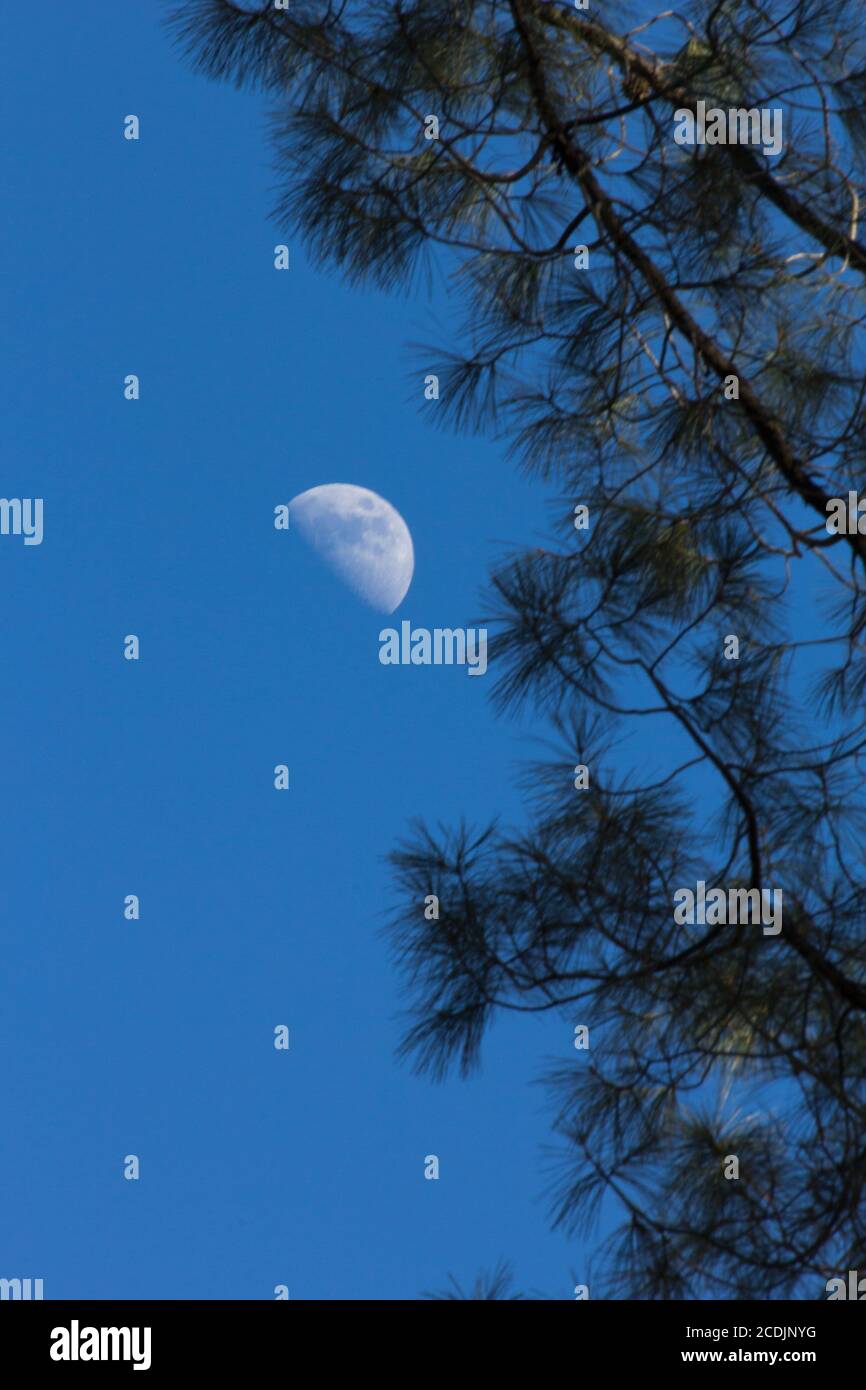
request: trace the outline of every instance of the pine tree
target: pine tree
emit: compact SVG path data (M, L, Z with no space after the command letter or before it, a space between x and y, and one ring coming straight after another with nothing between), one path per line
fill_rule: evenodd
M561 750L553 767L540 767L529 826L414 830L393 856L402 902L392 928L396 955L415 994L403 1051L433 1075L478 1066L486 1026L499 1011L547 1012L591 1023L597 1042L548 1076L562 1158L552 1216L568 1230L590 1226L603 1196L618 1203L620 1224L602 1250L592 1296L813 1298L866 1252L866 981L862 768L866 679L866 533L827 525L831 500L865 491L863 326L866 250L858 238L866 161L866 33L856 0L696 0L665 16L616 0L387 0L361 6L304 0L249 11L225 0L187 0L172 17L176 39L200 71L267 92L281 189L276 218L301 230L314 256L350 279L406 292L441 265L459 315L451 343L422 353L423 369L440 375L439 420L504 439L515 460L558 496L555 548L516 554L491 577L492 664L502 713L527 705L549 721ZM712 889L783 891L783 927L675 920L674 893L701 881ZM705 107L780 112L785 141L777 156L755 143L678 144L676 121ZM440 897L440 920L427 922L420 906L430 892ZM573 765L587 766L589 786L574 787ZM499 1296L498 1275L473 1296ZM739 1179L725 1177L728 1155L739 1158ZM575 528L575 506L588 507L586 530Z

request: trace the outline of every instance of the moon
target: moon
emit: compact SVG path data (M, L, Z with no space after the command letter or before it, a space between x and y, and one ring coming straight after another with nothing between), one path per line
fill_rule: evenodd
M409 528L394 507L375 492L353 484L331 483L312 488L296 496L289 504L290 524L339 577L365 602L375 609L389 613L395 610L407 593L414 573L414 551Z

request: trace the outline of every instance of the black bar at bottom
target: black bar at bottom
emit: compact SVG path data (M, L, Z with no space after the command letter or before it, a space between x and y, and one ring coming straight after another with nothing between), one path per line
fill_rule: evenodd
M802 1366L826 1376L859 1366L866 1326L866 1311L835 1302L629 1302L577 1301L565 1310L534 1313L526 1301L513 1309L508 1324L500 1324L495 1310L474 1323L453 1322L437 1305L421 1302L414 1315L404 1304L399 1321L378 1322L377 1302L310 1301L298 1300L266 1302L7 1301L0 1304L0 1365L6 1371L95 1375L100 1368L154 1378L190 1369L199 1377L270 1367L308 1380L310 1371L343 1367L359 1374L394 1369L429 1383L438 1366L452 1379L456 1368L472 1366L465 1353L474 1351L488 1372L501 1358L510 1374L524 1369L536 1378L547 1374L563 1356L576 1374L624 1370L649 1374L709 1366L775 1369ZM552 1317L544 1332L555 1341L539 1344L537 1316Z

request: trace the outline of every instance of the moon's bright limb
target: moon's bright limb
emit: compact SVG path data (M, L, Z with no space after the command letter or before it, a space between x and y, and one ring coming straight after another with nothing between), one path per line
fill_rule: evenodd
M414 572L414 552L409 528L394 507L379 495L365 488L346 483L332 483L315 487L300 494L290 502L290 523L328 564L336 574L372 607L390 613L396 609L408 590Z

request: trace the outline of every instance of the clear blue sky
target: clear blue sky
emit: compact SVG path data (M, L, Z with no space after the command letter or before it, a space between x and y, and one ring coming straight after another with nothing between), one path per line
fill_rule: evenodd
M3 495L45 498L43 545L0 542L0 707L2 711L0 917L4 970L0 1276L44 1278L46 1298L270 1298L280 1282L297 1298L409 1298L509 1256L521 1286L565 1298L587 1270L581 1245L549 1233L544 1198L548 1114L535 1078L549 1059L575 1056L563 1021L519 1020L493 1029L480 1078L436 1087L397 1062L399 986L380 931L394 898L385 856L414 814L432 821L522 815L515 779L534 750L520 727L494 719L489 682L449 668L384 668L377 660L381 617L364 608L290 535L272 530L273 506L320 482L352 481L385 495L408 521L416 547L416 580L396 616L429 626L471 624L490 562L509 544L536 544L546 530L546 498L515 475L501 447L437 432L410 401L408 341L433 338L437 303L359 293L313 271L291 235L292 270L274 271L273 186L262 101L195 77L172 51L159 6L80 0L72 14L25 4L5 15L0 98L7 138L1 155L10 216L2 235L8 299L3 321ZM291 791L272 789L276 762L291 767ZM122 379L140 374L142 400L125 402ZM141 1181L123 1180L123 1157L140 1155ZM140 636L141 661L123 660L125 634ZM441 1181L423 1180L425 1154L440 1156ZM140 116L141 141L123 140L123 117ZM273 1028L289 1025L290 1053L273 1050ZM128 893L141 896L141 922L123 919Z
M385 857L415 815L434 823L525 816L518 780L545 729L496 719L489 698L495 673L471 680L464 669L382 667L377 632L407 617L417 626L466 626L479 619L487 570L506 549L544 543L553 498L516 475L501 446L434 430L410 341L435 341L447 312L441 280L430 298L363 294L311 269L300 241L268 218L276 195L262 99L197 78L171 48L162 5L79 0L73 21L28 5L5 15L0 100L7 139L0 157L10 213L0 231L5 268L2 496L45 498L43 545L0 537L0 715L5 735L0 770L0 938L3 963L0 1277L43 1278L46 1298L268 1298L284 1283L294 1298L410 1298L510 1258L520 1287L564 1299L590 1272L587 1246L548 1231L549 1109L535 1078L553 1061L575 1059L571 1020L531 1017L497 1023L486 1041L482 1075L437 1086L396 1062L401 990L381 931L396 901ZM273 530L273 509L307 488L335 480L370 487L396 505L414 535L416 578L393 620L371 612L328 574L295 534ZM672 747L638 729L622 744L623 766L667 764ZM702 769L690 778L697 805L714 811L719 787ZM813 566L796 578L800 599L814 604L820 585ZM273 246L288 241L292 270L273 270ZM274 764L290 766L291 791L273 790ZM140 375L142 400L124 401L124 376ZM141 661L123 660L125 634L140 636ZM123 1180L124 1155L140 1156L141 1180ZM124 920L125 895L140 895L141 921ZM275 1025L290 1028L290 1052L273 1050ZM439 1155L440 1181L423 1180L426 1154ZM140 142L123 139L123 118L137 114Z

